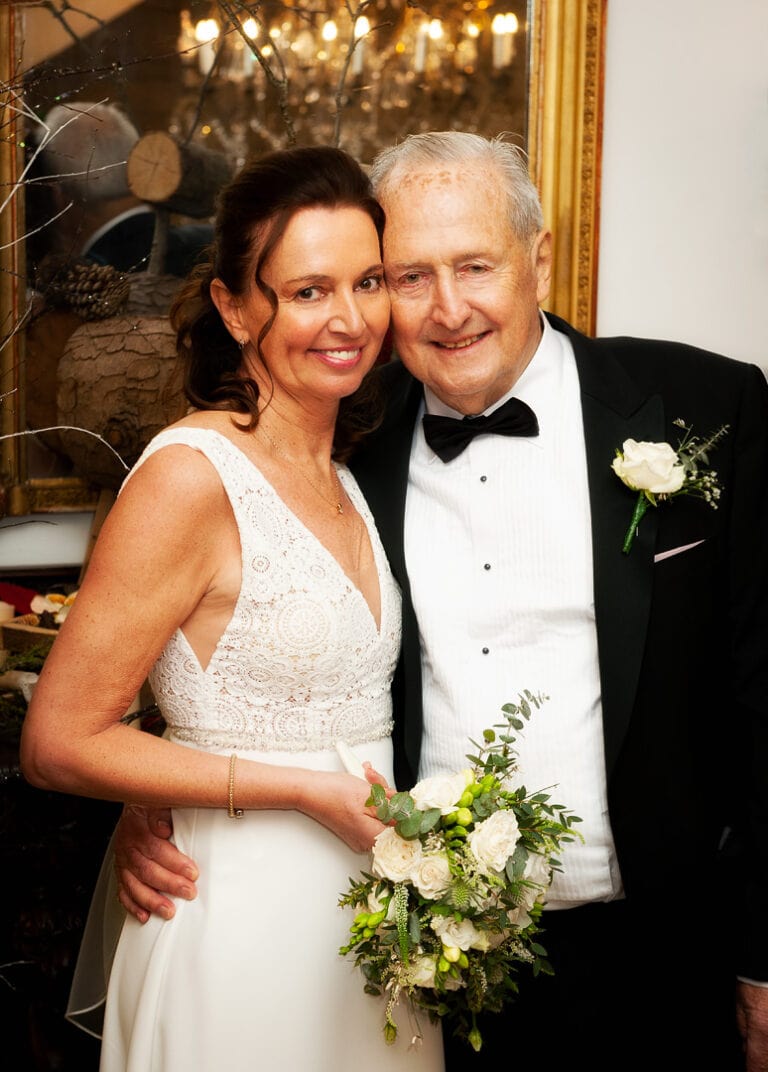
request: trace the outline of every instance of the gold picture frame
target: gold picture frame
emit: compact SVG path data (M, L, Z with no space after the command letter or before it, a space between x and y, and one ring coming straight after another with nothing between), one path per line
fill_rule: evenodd
M588 335L595 332L605 17L607 0L529 0L530 62L528 103L528 150L532 173L540 191L545 217L554 234L554 262L552 292L545 308L561 316ZM22 169L17 126L21 119L13 111L13 84L18 77L21 48L21 5L12 3L0 4L0 114L3 128L0 151L0 340L0 515L17 516L32 512L88 510L96 507L97 491L78 478L35 480L27 479L26 438L17 434L25 428L24 335L19 329L25 309L22 198L13 194Z

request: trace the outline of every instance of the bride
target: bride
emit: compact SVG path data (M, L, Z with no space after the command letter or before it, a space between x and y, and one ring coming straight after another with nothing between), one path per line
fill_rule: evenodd
M400 640L400 599L369 511L343 459L362 432L366 374L377 359L390 315L381 262L383 215L359 166L340 149L297 148L271 154L245 167L221 196L209 267L188 282L172 312L191 413L155 437L135 466L102 529L78 598L46 662L25 722L21 757L25 776L39 787L144 805L172 803L175 843L201 865L197 899L178 902L171 921L124 919L109 979L102 1042L101 1071L357 1072L368 1063L380 1071L440 1072L443 1066L439 1026L406 1024L394 1047L383 1043L381 1001L367 995L353 965L338 955L350 922L337 901L383 826L365 805L371 781L392 781L390 685ZM166 740L137 730L120 719L147 676L168 726ZM334 746L343 740L366 762L366 781L343 770Z

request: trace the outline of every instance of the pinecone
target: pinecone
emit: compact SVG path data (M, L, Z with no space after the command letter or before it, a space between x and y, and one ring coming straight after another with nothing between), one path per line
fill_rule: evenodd
M52 305L68 307L86 321L106 318L117 314L128 298L130 287L129 277L109 265L100 265L81 258L73 259L48 256L40 265L37 282Z

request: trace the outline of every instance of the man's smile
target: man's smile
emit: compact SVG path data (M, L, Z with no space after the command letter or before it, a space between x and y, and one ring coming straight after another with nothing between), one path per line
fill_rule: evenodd
M489 332L485 332L455 341L449 341L433 340L433 344L441 348L451 350L459 350L467 348L473 345L486 336Z

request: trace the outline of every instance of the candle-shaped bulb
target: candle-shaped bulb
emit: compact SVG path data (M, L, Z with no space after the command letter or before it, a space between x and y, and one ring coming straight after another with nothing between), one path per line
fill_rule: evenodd
M219 34L218 24L215 19L204 19L198 21L195 26L195 39L199 43L198 56L198 62L200 71L203 75L207 75L211 69L215 60L215 42Z
M370 30L370 24L368 18L364 16L360 16L356 20L354 28L355 45L352 62L352 71L353 75L358 75L362 74L364 61L365 45L364 37Z

